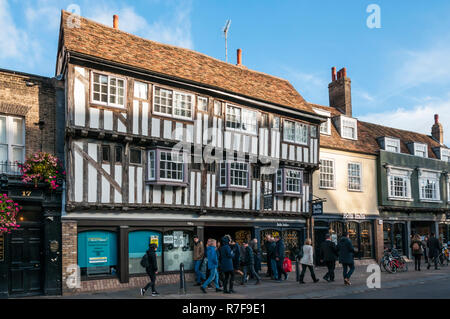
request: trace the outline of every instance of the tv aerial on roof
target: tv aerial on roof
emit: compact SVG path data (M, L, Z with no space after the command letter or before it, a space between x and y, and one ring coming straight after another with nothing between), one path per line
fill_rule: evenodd
M229 19L228 19L225 26L223 30L225 38L225 48L226 62L228 62L227 45L228 32L231 24L231 20Z

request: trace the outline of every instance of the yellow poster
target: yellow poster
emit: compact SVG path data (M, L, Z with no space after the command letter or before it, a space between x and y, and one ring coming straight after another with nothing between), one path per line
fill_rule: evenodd
M159 245L159 237L157 236L151 236L150 240L150 244L155 244L157 248Z

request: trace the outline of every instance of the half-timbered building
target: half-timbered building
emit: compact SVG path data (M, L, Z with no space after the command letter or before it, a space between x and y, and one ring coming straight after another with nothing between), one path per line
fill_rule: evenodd
M285 238L288 251L295 251L303 241L311 209L312 187L312 172L319 167L319 126L324 117L316 113L288 81L246 68L241 62L242 54L238 49L238 65L229 64L194 51L149 41L119 30L116 16L113 28L79 17L74 20L69 13L62 11L56 73L66 80L66 157L67 179L63 228L63 279L70 278L74 264L80 267L82 282L78 289L87 290L138 284L146 280L139 262L150 242L157 243L158 268L167 282L178 276L171 274L183 264L188 271L193 269L192 254L194 233L201 238L219 238L228 233L239 242L253 238L262 239L266 233L278 233Z

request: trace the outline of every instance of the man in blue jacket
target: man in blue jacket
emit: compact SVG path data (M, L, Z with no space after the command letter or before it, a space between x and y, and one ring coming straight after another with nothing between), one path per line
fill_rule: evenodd
M276 239L276 245L275 256L278 275L278 279L280 282L282 273L284 276L284 280L288 280L288 274L284 271L283 266L283 264L285 256L285 247L283 239L279 236L276 236L275 241Z
M207 293L206 288L214 279L215 286L216 288L216 292L219 292L223 290L219 288L219 277L217 269L218 269L218 258L216 244L216 240L214 239L209 239L207 245L206 256L208 260L208 264L207 265L210 272L209 278L206 280L200 288L204 293Z
M225 236L222 239L222 243L220 249L220 257L221 255L220 266L221 270L225 276L223 287L224 285L224 293L235 293L234 289L233 291L234 276L233 259L234 255L229 245L230 242L229 237Z

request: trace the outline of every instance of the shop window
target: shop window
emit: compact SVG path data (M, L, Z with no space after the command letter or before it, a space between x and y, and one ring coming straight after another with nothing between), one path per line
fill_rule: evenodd
M263 262L267 262L267 252L265 242L266 244L266 236L269 235L273 236L274 237L279 236L281 235L279 231L274 229L266 229L260 231L260 238L261 244L260 242L262 259Z
M156 252L158 269L160 272L162 269L162 237L161 233L152 231L135 231L129 233L129 274L145 274L146 270L140 264L141 259L149 248L150 243L156 244L157 248Z
M384 247L384 249L391 249L392 247L392 225L388 223L384 223L383 228Z
M347 229L349 236L350 241L351 239L352 244L355 249L356 253L355 252L355 257L360 256L359 246L358 241L359 234L358 227L358 223L354 222L348 222L347 225Z
M300 250L300 232L296 230L284 230L282 233L282 237L284 241L285 245L285 252L287 257L292 260L295 260L295 257L299 254Z
M84 277L89 277L115 275L117 274L117 264L118 246L116 233L105 231L90 231L86 232L78 233L78 264L81 270L81 275Z
M399 254L404 254L405 250L404 243L405 233L405 229L404 224L395 223L393 229L393 233L394 247L397 251L398 249Z
M361 257L364 258L372 258L373 256L373 234L372 223L370 222L364 222L360 224L360 231L361 253Z
M164 232L163 240L164 260L164 272L173 271L179 271L181 262L183 264L186 271L194 269L193 258L193 249L194 245L193 238L193 232L190 231L176 230Z
M337 222L331 222L330 225L330 230L331 240L337 245L339 240L342 236L344 231L344 224L341 222L335 221Z

